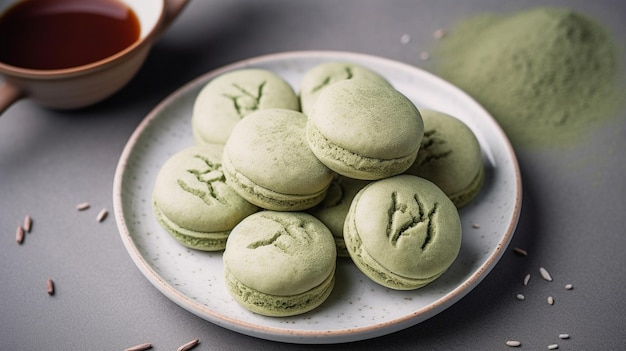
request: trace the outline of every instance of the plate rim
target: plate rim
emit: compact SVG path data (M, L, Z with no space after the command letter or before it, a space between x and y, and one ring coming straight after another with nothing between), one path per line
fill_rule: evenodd
M431 73L413 65L388 58L361 53L343 51L306 50L302 51L287 51L262 55L241 60L212 69L189 81L176 89L154 107L141 121L132 133L124 147L115 170L113 186L113 196L114 214L118 230L123 243L132 260L145 277L162 293L171 300L188 311L216 325L244 334L269 340L313 344L324 344L362 340L384 335L409 327L434 316L460 300L482 281L500 259L515 233L521 211L522 195L521 173L515 152L506 134L491 114L466 93L454 85ZM233 318L220 313L216 313L193 301L172 287L152 268L139 251L134 242L125 220L122 202L122 189L125 170L134 148L145 130L160 114L162 110L187 92L196 88L212 77L231 70L252 65L256 63L289 59L302 59L311 57L328 59L340 57L347 61L351 59L366 60L389 66L393 66L416 73L455 91L457 95L462 96L487 116L504 142L514 170L516 196L511 219L502 238L493 250L471 276L461 282L453 289L433 302L416 310L391 320L358 327L324 330L297 330L261 325ZM423 320L410 323L419 316L424 316Z

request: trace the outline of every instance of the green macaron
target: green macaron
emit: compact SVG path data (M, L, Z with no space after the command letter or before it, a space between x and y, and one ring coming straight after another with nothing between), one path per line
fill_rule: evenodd
M337 82L325 88L319 96L310 115L306 128L307 140L311 149L321 162L337 173L347 177L364 180L376 180L402 173L412 165L417 155L423 135L423 123L420 113L412 102L402 94L390 86L365 79L351 79Z
M323 89L339 81L351 79L367 79L375 81L381 84L389 84L386 79L369 68L351 62L331 61L319 64L308 70L303 77L300 83L299 94L301 110L304 114L309 115L319 95Z
M335 244L331 233L320 221L308 214L300 212L287 212L261 211L242 220L232 231L223 255L224 271L227 290L237 302L250 311L263 315L280 317L298 315L312 310L322 304L330 294L334 286L335 278L336 256Z
M235 127L224 148L223 168L228 184L243 197L252 203L265 209L280 211L299 211L313 207L323 200L334 175L332 171L319 161L311 151L305 139L305 128L307 117L300 112L282 109L263 109L250 114Z
M369 183L369 181L359 180L345 177L338 175L333 181L328 190L327 195L321 203L307 211L318 219L327 226L333 235L337 248L337 255L340 257L349 257L343 235L344 223L353 198L359 191Z
M181 244L194 249L206 251L215 251L224 249L229 234L232 228L247 216L259 210L258 208L242 198L226 184L221 165L223 145L209 144L186 148L171 156L162 166L156 177L152 196L153 204L152 208L158 223Z
M416 175L429 180L434 183L444 191L458 207L462 207L471 201L479 192L484 182L485 174L480 144L472 131L465 123L450 115L432 110L423 109L420 110L424 123L425 131L421 146L414 164L404 173Z
M192 131L196 141L201 144L206 143L225 143L236 124L249 114L255 111L268 108L281 108L295 110L299 110L299 102L298 97L292 87L282 78L273 72L268 70L256 68L247 68L226 72L211 80L201 89L194 102L192 113Z
M411 175L399 175L370 183L355 196L345 221L344 238L350 256L358 268L369 278L380 285L397 290L413 290L424 286L435 280L448 269L459 253L461 242L461 222L457 209L450 199L433 182Z

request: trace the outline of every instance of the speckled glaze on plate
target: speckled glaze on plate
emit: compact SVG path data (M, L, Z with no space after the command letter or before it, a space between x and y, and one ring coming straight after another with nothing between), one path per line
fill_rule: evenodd
M248 335L270 340L297 343L319 344L355 341L385 335L419 323L435 315L455 303L480 283L501 257L511 239L518 221L521 203L521 179L515 154L506 136L491 116L479 105L459 89L431 74L409 65L387 59L355 53L309 51L279 53L241 61L210 72L197 78L170 95L145 118L130 138L120 158L115 176L113 194L116 219L121 238L131 258L148 280L171 300L198 316L223 327ZM459 256L447 272L429 286L413 291L392 291L372 282L361 273L349 259L339 259L336 273L337 283L330 297L319 308L299 316L283 318L264 317L245 310L232 299L224 286L222 254L194 251L179 244L157 224L151 210L151 193L156 175L163 163L176 152L194 143L190 124L192 107L195 97L207 81L224 72L245 67L268 68L283 77L297 90L301 78L308 69L321 62L338 60L353 62L370 68L380 73L419 107L439 110L459 118L473 130L481 144L486 171L485 184L478 196L460 211L463 228L463 240Z

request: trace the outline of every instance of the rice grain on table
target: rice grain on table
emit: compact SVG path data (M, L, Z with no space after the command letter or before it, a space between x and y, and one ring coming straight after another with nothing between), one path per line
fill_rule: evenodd
M24 224L23 225L25 232L30 233L32 228L32 217L29 215L27 215L24 220Z
M525 278L524 276L524 280L523 282L524 286L527 286L531 277L531 275L530 274L526 274Z
M97 217L97 221L100 222L102 222L107 217L108 213L109 212L105 209L103 209L98 213Z
M562 339L568 339L570 338L569 334L559 334L559 338Z
M177 350L178 351L188 351L192 349L199 344L199 339L194 339L180 346Z
M84 203L79 203L76 207L77 210L79 211L83 211L89 208L90 208L90 204L87 202L82 202Z
M47 291L47 292L49 295L53 295L55 292L55 288L54 283L52 279L48 279L46 283Z
M24 230L22 226L18 226L16 232L16 241L18 244L22 244L24 239Z
M152 348L152 344L150 343L142 343L144 344L139 344L126 349L124 350L127 351L142 351L147 350Z
M548 304L553 305L554 303L554 298L552 296L548 296L547 300Z
M526 250L522 249L518 247L516 247L512 250L516 253L522 256L526 256L528 255Z
M573 289L573 285L571 284L567 284L564 286L566 290L571 290Z
M506 345L512 347L517 347L521 346L521 342L513 340L508 340L510 341L506 341Z
M541 267L540 266L539 271L543 279L545 279L547 281L551 281L553 280L550 274L544 267Z
M517 294L516 297L518 300L525 300L525 296L522 294Z
M559 348L558 344L552 344L548 346L548 349L551 350L555 350Z

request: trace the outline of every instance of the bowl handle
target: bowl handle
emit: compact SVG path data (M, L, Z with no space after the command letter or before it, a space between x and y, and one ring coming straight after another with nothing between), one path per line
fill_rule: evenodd
M0 115L15 102L23 97L24 93L17 87L10 83L5 81L4 83L0 84Z
M164 19L159 28L157 28L155 38L158 39L162 36L166 29L171 25L174 20L180 13L182 11L189 1L187 0L164 0Z

